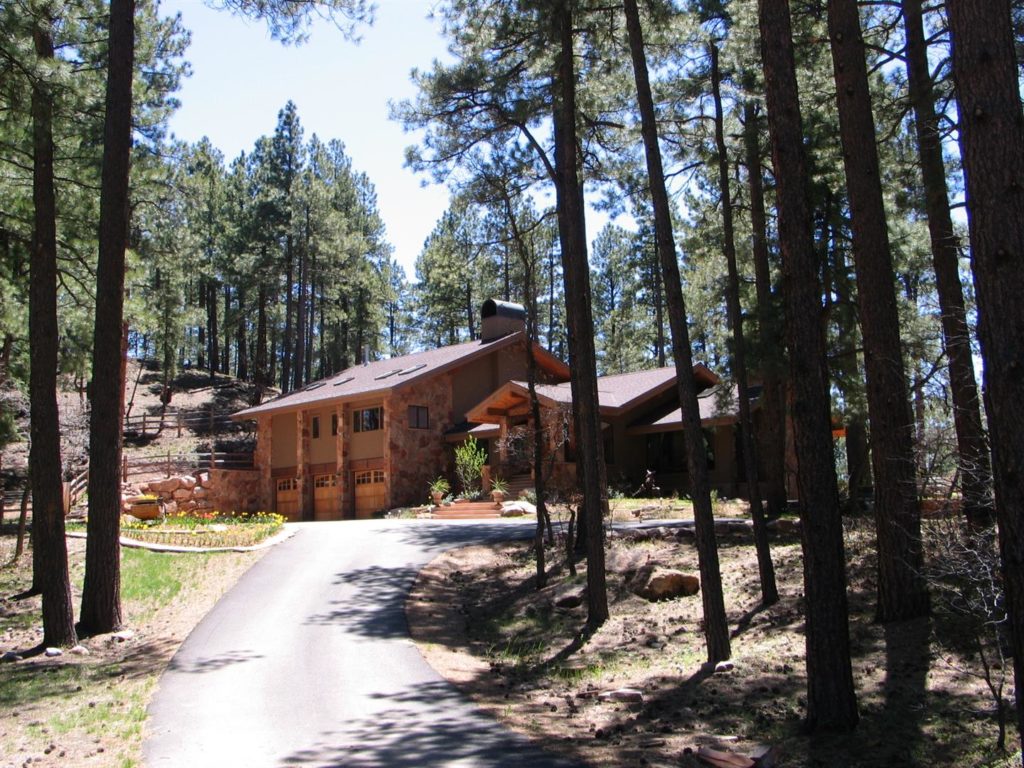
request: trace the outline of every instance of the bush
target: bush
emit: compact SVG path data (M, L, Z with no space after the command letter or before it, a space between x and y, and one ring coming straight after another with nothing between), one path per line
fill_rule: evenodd
M487 460L487 454L484 448L478 443L474 437L470 436L467 440L455 449L455 464L456 474L462 486L464 495L473 496L479 493L482 469Z

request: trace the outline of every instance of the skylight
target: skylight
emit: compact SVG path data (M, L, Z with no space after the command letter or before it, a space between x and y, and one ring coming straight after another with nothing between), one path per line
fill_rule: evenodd
M416 365L400 371L399 370L398 375L402 376L413 373L422 369L426 367L427 363L421 363Z
M401 369L393 369L393 370L380 374L374 377L375 380L382 380L387 378L395 374L400 372Z
M334 386L340 386L345 384L354 380L355 376L348 376L334 383Z

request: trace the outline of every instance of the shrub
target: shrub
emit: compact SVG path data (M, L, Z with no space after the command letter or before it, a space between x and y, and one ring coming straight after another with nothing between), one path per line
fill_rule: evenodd
M456 474L462 486L465 495L474 496L479 493L482 469L487 460L486 450L471 436L455 449L455 462Z

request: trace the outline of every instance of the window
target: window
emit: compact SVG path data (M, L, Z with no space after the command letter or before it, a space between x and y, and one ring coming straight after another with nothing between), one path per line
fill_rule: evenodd
M411 429L429 429L428 407L424 406L412 405L408 407L408 427Z
M384 470L368 470L355 473L354 480L356 485L365 485L383 483L384 481Z
M314 477L314 488L330 488L336 486L336 476L332 474L322 474Z
M331 435L335 437L338 433L339 427L339 418L337 413L333 413L331 416Z
M313 439L318 439L320 436L320 417L315 415L312 419L311 430Z
M353 432L369 432L383 429L383 408L379 407L372 408L360 409L353 412Z
M284 479L278 479L277 484L277 490L280 492L294 491L298 489L298 483L296 478L286 478Z

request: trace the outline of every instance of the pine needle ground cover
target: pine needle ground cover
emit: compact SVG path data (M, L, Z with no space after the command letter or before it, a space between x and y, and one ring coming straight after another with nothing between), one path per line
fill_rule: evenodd
M997 750L998 722L972 638L943 610L939 596L931 619L888 625L874 623L875 567L873 522L866 518L847 519L846 530L854 672L862 721L851 735L809 738L801 730L805 699L801 548L797 535L773 534L772 553L779 580L780 602L761 610L756 560L751 534L739 531L719 535L721 567L732 636L733 669L719 672L705 668L700 595L650 603L628 589L626 572L640 564L656 561L689 574L699 574L693 541L667 528L644 535L612 535L608 548L610 620L590 637L580 634L586 620L586 601L578 602L586 582L584 565L575 576L554 566L545 590L534 589L535 567L528 543L471 547L444 554L422 572L406 608L413 634L431 664L497 718L547 746L596 766L699 766L695 752L704 745L747 754L760 744L777 747L785 768L827 767L1018 766L1021 757ZM642 702L601 701L600 693L624 688L642 691ZM548 564L561 560L561 549L550 549ZM1017 744L1011 729L1007 744Z

